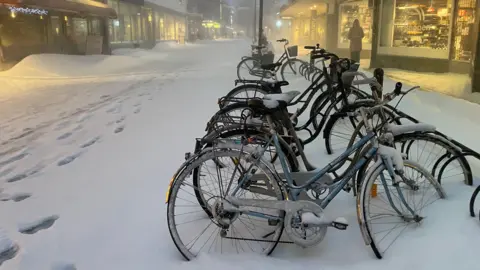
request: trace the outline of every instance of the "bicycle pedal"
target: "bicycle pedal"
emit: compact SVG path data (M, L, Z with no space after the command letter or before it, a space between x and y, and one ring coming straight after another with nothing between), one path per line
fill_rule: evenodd
M348 223L346 219L342 217L338 217L335 221L332 222L331 226L339 230L346 230L348 226Z

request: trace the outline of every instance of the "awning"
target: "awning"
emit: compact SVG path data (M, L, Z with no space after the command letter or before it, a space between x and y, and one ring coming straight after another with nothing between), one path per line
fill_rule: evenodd
M309 17L311 16L311 10L317 10L317 14L323 14L327 12L327 5L329 2L329 0L297 0L286 6L284 6L280 12L281 17L289 18L293 18L302 16Z
M107 5L103 3L91 0L0 0L0 3L8 4L16 6L25 6L38 8L42 9L68 12L77 13L83 15L90 15L104 17L116 18L117 16L116 11Z

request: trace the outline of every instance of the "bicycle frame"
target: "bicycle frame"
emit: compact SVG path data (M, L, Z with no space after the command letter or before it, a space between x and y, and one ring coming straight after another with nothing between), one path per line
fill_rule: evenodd
M297 200L300 193L309 187L313 183L319 180L332 169L345 160L350 155L368 143L375 135L372 131L350 148L346 150L343 154L338 157L317 173L303 185L299 186L294 186L292 176L288 169L286 162L285 156L281 149L279 139L277 133L273 134L269 143L274 143L277 152L283 169L284 170L289 190L289 197L293 200ZM347 184L353 175L369 160L377 153L378 147L372 147L365 156L360 159L350 170L346 172L342 178L335 181L333 190L319 205L323 208L327 206L333 199ZM232 196L235 196L236 192L238 192L249 174L248 172L239 183L239 184L233 191ZM249 168L250 171L253 168Z
M269 143L273 142L279 155L279 158L286 177L288 193L288 200L294 201L298 200L300 192L307 190L310 185L319 180L347 158L351 154L355 153L356 151L364 146L376 136L374 132L370 131L367 135L317 173L309 180L304 184L300 186L294 186L293 180L286 164L285 157L281 150L277 134L273 133ZM359 159L353 166L331 185L333 188L325 199L315 201L321 208L326 208L329 204L348 183L352 177L363 165L377 154L379 148L376 143L368 150L366 154ZM254 165L252 163L232 193L233 197L237 193L252 174L252 169ZM397 208L394 203L384 176L381 173L381 181L386 190L387 198L390 204L399 215L402 215L402 211ZM399 195L400 201L405 205L407 210L414 216L416 212L409 206L404 197L399 185L394 185ZM387 172L393 177L395 173L393 165L381 156L378 162L384 163ZM245 211L244 214L250 215L262 218L271 219L273 218L279 220L281 218L263 214L252 211ZM262 156L266 149L264 148L258 156Z

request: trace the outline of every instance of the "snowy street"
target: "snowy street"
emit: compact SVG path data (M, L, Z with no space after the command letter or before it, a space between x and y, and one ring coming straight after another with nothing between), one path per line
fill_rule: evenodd
M329 230L325 240L316 247L304 249L291 245L280 245L271 257L221 256L201 256L198 261L186 262L176 248L167 229L165 197L170 178L183 162L185 153L193 150L195 138L204 136L206 122L218 110L217 99L233 89L237 64L250 48L245 40L221 40L182 46L168 44L150 51L138 50L119 50L112 56L67 56L49 55L31 56L9 71L0 73L0 229L21 248L16 257L0 264L0 270L103 269L127 270L180 269L348 269L476 269L480 222L468 216L468 202L473 189L461 183L450 183L447 200L435 203L436 215L432 215L417 229L402 236L382 259L377 261L369 247L364 245L356 219L355 198L343 192L325 211L348 218L350 225L347 231ZM441 131L479 152L480 105L434 92L416 91L406 96L398 108L422 121L434 125ZM334 158L325 154L323 139L319 137L306 151L311 160L323 165ZM391 92L396 81L388 80L384 91ZM472 160L474 177L480 172L480 165ZM287 86L283 91L300 90ZM474 185L480 184L478 179L474 178Z

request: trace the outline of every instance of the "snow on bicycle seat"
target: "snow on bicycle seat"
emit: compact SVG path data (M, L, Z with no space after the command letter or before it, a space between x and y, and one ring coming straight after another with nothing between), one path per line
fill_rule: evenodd
M268 94L263 97L263 103L266 108L273 109L280 107L281 103L283 103L285 107L297 96L301 93L297 91L290 91L280 94Z
M414 132L434 132L436 129L436 127L432 125L423 123L415 123L417 124L397 125L391 124L387 125L387 130L389 130L394 136L407 133Z
M263 64L261 65L261 69L272 71L273 71L278 67L282 65L282 63L274 63L272 64Z
M268 100L281 101L288 103L287 104L291 102L296 96L300 95L300 92L298 91L290 91L288 92L287 92L279 94L268 94L263 97L264 100Z

